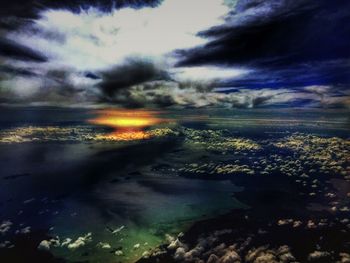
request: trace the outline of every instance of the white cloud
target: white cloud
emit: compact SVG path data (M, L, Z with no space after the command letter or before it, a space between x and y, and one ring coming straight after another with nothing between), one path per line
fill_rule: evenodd
M47 10L41 13L41 17L32 24L25 26L22 30L10 33L7 37L15 41L40 51L49 57L51 62L62 64L81 70L101 70L122 62L126 58L132 56L145 56L160 60L165 59L164 55L177 49L188 48L204 44L207 40L198 36L197 33L212 26L220 24L224 15L228 13L229 7L223 4L222 0L203 1L199 0L165 0L158 6L154 8L148 7L139 9L125 8L106 13L94 8L76 13L66 10Z
M210 86L210 83L196 82L181 83L173 82L156 82L145 85L137 85L130 88L126 91L121 91L121 93L117 93L115 98L117 103L125 104L133 102L149 105L172 105L196 107L204 107L208 106L221 107L234 107L252 108L261 106L278 105L288 105L293 106L294 103L300 100L309 100L312 106L316 106L325 105L325 100L322 100L319 95L308 91L308 87L300 88L297 90L292 90L288 88L275 89L271 88L258 89L236 88L234 92L224 93L218 92ZM327 105L331 106L338 103L338 99L344 100L344 97L333 97L329 96Z
M317 251L317 250L309 254L308 259L310 261L317 261L317 260L322 258L326 258L330 256L330 253L326 251Z
M130 57L144 59L156 64L155 67L168 72L177 83L173 82L164 83L161 87L147 88L142 85L131 87L118 93L114 101L126 104L129 100L147 104L161 105L159 103L198 107L213 106L238 107L254 107L264 105L287 104L299 100L310 100L310 105L332 107L336 105L350 107L349 91L344 91L343 96L332 93L332 87L324 86L310 86L292 90L288 88L274 89L270 88L258 89L233 88L238 92L226 93L219 93L209 87L216 81L236 78L252 72L249 68L224 68L212 66L184 67L176 68L177 57L173 55L173 51L205 45L209 39L200 37L198 33L213 26L222 24L225 16L231 11L235 12L228 24L240 25L261 17L267 17L270 13L283 7L282 4L269 5L263 3L252 8L248 8L242 4L235 5L235 1L231 1L231 9L227 0L164 0L159 6L138 9L126 8L105 12L95 8L74 12L67 10L49 9L40 13L40 17L14 31L7 33L6 37L17 43L43 53L49 61L42 63L3 58L3 63L14 68L26 70L33 73L33 76L14 76L8 73L0 80L0 97L11 102L29 102L33 104L52 103L92 103L101 99L101 91L98 87L99 82L104 80L86 78L84 72L100 73L127 62ZM182 82L195 82L208 88L198 89L197 84L184 86ZM64 74L54 75L55 70Z
M79 237L73 242L68 244L68 249L73 250L77 249L84 246L88 243L92 241L92 235L91 233L87 233L86 235Z
M77 12L61 9L50 9L42 11L38 18L16 30L7 33L6 37L17 43L43 53L49 60L44 63L39 63L27 61L20 61L8 58L3 61L11 67L29 70L38 75L34 77L11 77L0 82L2 96L28 101L36 97L49 100L61 100L62 89L67 86L76 91L86 90L89 98L98 96L96 86L100 80L93 80L81 75L81 72L91 71L97 73L105 71L117 65L123 65L131 57L138 59L152 61L159 68L170 73L176 81L195 81L208 82L228 78L233 78L249 72L243 69L228 69L216 67L191 67L175 68L174 64L178 61L174 51L204 45L209 39L200 37L198 33L211 27L222 23L230 8L224 0L213 0L209 1L195 0L164 0L161 4L155 7L146 7L139 9L128 8L117 9L107 12L94 8ZM66 71L65 75L56 77L49 74L54 71ZM79 101L84 100L88 96L79 94L72 96Z
M38 246L38 250L49 251L50 249L50 245L51 245L50 241L46 240L42 240L39 244Z
M24 98L30 97L36 94L40 89L40 88L43 84L43 83L42 79L34 77L15 77L13 78L0 81L0 86L2 90L2 93L6 93L10 96L14 96L18 97L18 96L23 99Z
M0 234L4 235L5 234L8 232L13 224L12 222L7 220L8 221L3 221L0 225Z
M219 80L226 79L231 79L236 77L241 76L250 72L250 70L239 68L226 68L210 66L202 66L198 67L183 67L172 70L175 76L175 79L181 81L194 81L203 82Z

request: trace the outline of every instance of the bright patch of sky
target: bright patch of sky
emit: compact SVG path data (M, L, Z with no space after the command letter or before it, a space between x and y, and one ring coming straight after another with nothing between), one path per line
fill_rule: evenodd
M91 8L77 13L67 10L47 10L42 12L40 18L19 31L9 33L8 38L44 53L53 65L65 66L81 71L105 70L114 65L122 64L127 57L138 57L152 60L159 65L171 71L176 59L171 53L176 50L190 48L205 44L207 40L198 36L198 32L222 23L230 8L226 1L218 0L205 1L201 0L166 0L156 7L147 7L139 9L124 8L107 13L95 8ZM200 68L184 68L176 71L176 76L180 72L184 73L184 77L187 78L194 74L196 79L199 75L215 78L236 76L240 70L231 70L232 75L226 70L222 71L211 68L202 67ZM216 77L214 73L219 73Z

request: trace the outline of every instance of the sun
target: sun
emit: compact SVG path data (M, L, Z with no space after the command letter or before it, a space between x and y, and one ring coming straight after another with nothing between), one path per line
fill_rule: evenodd
M97 111L98 117L88 120L89 123L96 125L100 125L110 127L115 130L111 133L106 135L105 134L106 138L112 139L112 138L118 141L137 140L147 139L150 138L149 134L143 130L146 128L166 121L165 119L158 117L159 113L155 111L141 110L110 109L106 109Z

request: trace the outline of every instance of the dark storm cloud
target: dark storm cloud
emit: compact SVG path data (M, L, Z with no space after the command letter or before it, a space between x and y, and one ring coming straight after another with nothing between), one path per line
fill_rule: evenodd
M162 1L151 0L89 1L85 0L57 1L40 0L34 1L15 0L0 10L0 32L5 39L0 39L0 56L5 58L0 69L0 97L15 101L67 104L74 103L108 103L126 107L227 107L244 108L283 105L295 106L306 105L332 107L349 107L349 93L347 87L350 82L350 35L349 18L350 2L343 0L326 1L288 0L231 0L231 9L224 9L220 16L227 14L221 25L209 28L207 22L193 32L203 31L198 35L208 40L203 42L195 40L192 49L173 51L181 48L182 36L186 43L189 30L176 19L181 19L181 10L189 11L190 20L196 26L196 10L200 8L211 13L216 11L204 5L191 5L191 1L184 1L178 6L162 9L162 5L143 13L137 7L156 5ZM130 13L114 10L126 6L137 8ZM167 15L168 9L178 11L169 23ZM176 36L170 41L161 41L167 37ZM116 22L120 16L124 17L120 25ZM166 55L157 53L164 48ZM232 75L223 73L232 69ZM48 59L39 51L47 53ZM199 43L207 43L202 46L195 46ZM219 87L225 91L216 92ZM173 4L181 1L171 0ZM177 24L181 25L177 33ZM172 64L177 62L177 68Z
M6 57L22 60L28 60L38 62L46 62L47 58L43 55L36 51L27 47L14 42L3 38L0 38L0 55Z
M13 27L14 26L15 19L12 19L12 23L8 23L8 19L12 17L20 18L25 19L37 18L40 11L50 8L57 9L68 9L79 12L82 9L87 9L91 7L96 7L102 9L100 10L109 11L115 8L121 8L127 6L138 7L149 6L153 6L157 5L161 1L157 0L91 0L63 0L59 1L43 0L15 0L11 1L7 1L6 5L2 5L0 9L0 25ZM20 20L15 23L19 24L21 20Z
M275 88L288 87L294 88L295 87L302 87L311 85L338 84L345 84L350 83L350 61L342 59L341 60L320 62L315 62L302 65L294 65L271 69L272 68L262 67L257 69L253 72L242 77L230 80L225 80L220 83L221 86L236 87L260 88L265 87Z
M129 59L126 63L116 66L109 70L102 73L102 81L99 86L103 92L107 99L111 97L119 90L128 88L135 85L154 80L169 79L168 74L164 71L158 68L156 65L149 61L140 60L136 59Z
M243 65L264 70L266 74L265 79L273 83L275 77L279 78L288 83L292 73L297 72L299 81L294 75L290 81L329 83L341 82L350 83L348 76L350 68L348 64L343 66L350 57L350 27L346 25L350 24L350 1L342 0L329 1L325 0L314 1L298 0L289 0L279 1L269 0L265 1L241 0L236 6L235 10L227 17L224 25L218 26L201 33L203 37L210 39L209 43L201 47L179 51L178 54L182 59L177 66L188 66L209 64L222 65ZM267 77L272 71L276 75L271 78ZM253 75L251 80L255 81ZM333 61L336 65L331 65ZM330 66L325 66L326 62ZM257 77L257 81L262 80Z
M263 96L254 98L252 101L252 107L254 107L254 108L259 106L262 105L263 105L267 102L273 97L268 95L267 96Z
M350 2L342 0L330 1L323 0L317 1L279 1L285 5L274 7L275 1L239 1L246 4L254 2L253 6L245 6L246 9L240 8L232 14L233 18L248 9L257 9L263 5L267 8L277 9L266 17L256 11L252 10L251 19L241 18L243 22L230 23L230 17L225 25L216 27L202 33L203 37L215 38L203 48L194 49L183 53L186 57L182 64L223 63L233 64L244 63L251 63L255 65L274 66L278 67L283 65L311 61L320 61L350 57L350 52L348 48L350 41L350 28L344 25L350 24Z
M17 68L9 66L4 65L0 65L0 72L1 73L10 75L17 75L30 77L37 76L37 74L29 70L25 69ZM0 74L0 78L0 80L2 76Z

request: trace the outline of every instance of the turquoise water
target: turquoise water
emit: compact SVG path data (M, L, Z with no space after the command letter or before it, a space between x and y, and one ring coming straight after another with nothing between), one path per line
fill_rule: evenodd
M66 200L66 204L63 214L52 219L52 225L56 226L52 232L62 237L76 237L88 232L93 233L93 242L76 253L69 252L65 249L55 249L56 253L72 260L79 260L82 251L89 251L93 256L88 258L94 262L115 262L116 259L127 262L132 261L140 257L144 252L154 248L165 241L166 234L175 235L183 231L195 221L218 215L228 211L233 208L241 207L241 205L231 197L232 193L239 190L228 181L211 182L204 180L192 180L175 177L146 176L139 178L133 178L119 183L99 186L93 194L99 207L89 204L89 200L79 199ZM109 243L114 248L122 247L123 256L116 256L95 246L99 242ZM112 234L106 227L113 229L124 228L117 234ZM157 191L156 187L161 187L162 191ZM133 248L139 244L139 248Z

